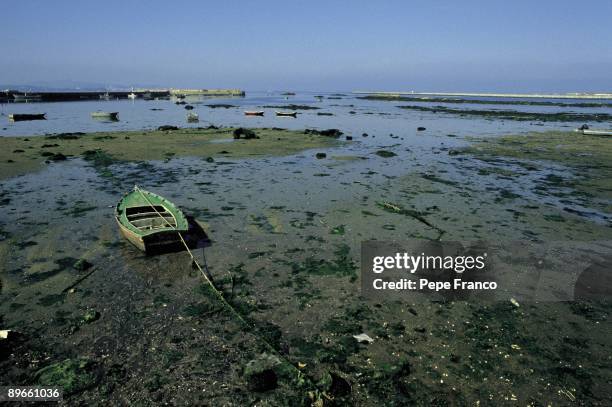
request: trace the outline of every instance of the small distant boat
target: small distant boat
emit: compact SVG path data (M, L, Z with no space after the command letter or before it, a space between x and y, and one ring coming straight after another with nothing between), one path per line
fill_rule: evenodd
M109 120L118 121L118 112L107 112L97 111L91 113L91 117L95 119L104 119Z
M40 100L42 99L42 95L38 94L34 94L25 92L20 94L17 93L13 94L13 97L14 101L31 101Z
M125 195L116 206L115 217L122 235L131 243L147 254L167 245L179 244L182 238L181 234L189 231L189 223L182 211L173 203L158 195L135 186L133 190Z
M136 99L137 97L137 95L133 92L130 93L126 96L130 99Z
M607 136L612 136L612 130L601 130L593 129L585 128L587 129L579 128L574 131L584 135L588 135Z
M297 117L297 113L296 111L290 112L284 112L276 111L276 116L283 117L291 117L295 118Z
M98 97L102 100L110 100L111 98L110 94L107 92L103 94L98 95L100 96Z
M46 113L41 113L43 114L9 114L8 118L12 121L18 121L39 120L46 120Z
M264 116L264 111L244 111L244 114L248 116Z
M199 117L197 113L195 113L191 112L187 114L187 122L199 122Z

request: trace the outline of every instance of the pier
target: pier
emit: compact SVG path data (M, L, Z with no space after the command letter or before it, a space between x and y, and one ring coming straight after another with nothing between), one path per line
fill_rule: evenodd
M0 93L0 102L4 103L11 102L49 102L72 101L101 100L105 100L128 99L128 95L132 93L136 95L136 98L148 100L163 99L173 97L193 96L230 97L238 96L241 97L245 96L245 91L237 89L179 89L169 88L167 89L140 89L120 91L41 91L25 92L14 90L5 90Z

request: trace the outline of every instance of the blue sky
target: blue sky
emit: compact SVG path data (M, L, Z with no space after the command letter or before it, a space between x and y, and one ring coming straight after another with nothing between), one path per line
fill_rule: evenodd
M595 0L584 2L559 0L521 1L332 1L139 1L8 1L3 1L2 46L0 53L0 83L9 84L85 82L134 85L147 84L181 87L237 87L249 90L356 90L483 91L612 91L612 0Z

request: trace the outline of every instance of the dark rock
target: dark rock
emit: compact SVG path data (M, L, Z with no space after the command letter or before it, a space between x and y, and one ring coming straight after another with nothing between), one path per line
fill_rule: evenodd
M61 153L57 153L50 156L50 158L51 160L56 161L62 161L67 160L67 157Z
M331 385L329 391L333 396L338 397L342 397L347 395L351 393L351 386L349 382L345 379L334 373L331 373L331 380L332 378Z
M55 135L46 136L47 139L59 139L64 140L77 139L81 138L79 137L86 134L82 132L74 132L72 133L59 133Z
M317 115L320 116L331 116L335 115L333 113L323 112L317 112Z
M419 127L418 126L417 131L424 131L427 129L424 127Z
M40 147L42 148L46 148L59 147L59 145L57 144L44 144Z
M191 105L186 105L185 107L184 105L184 109L188 110L192 110L195 108Z
M21 149L17 149L12 152L14 153L21 153L25 152L25 151Z
M447 154L452 156L460 154L461 153L457 150L450 150L447 152L449 153Z
M208 157L204 160L207 162L211 163L215 161L213 157Z
M176 130L180 129L176 126L168 125L162 125L157 128L158 131L165 131Z
M251 130L243 128L238 128L233 131L233 138L236 139L244 138L245 139L254 139L259 138L256 134L256 133Z
M393 157L397 155L396 153L390 151L384 150L379 150L374 153L381 157L386 158Z
M447 134L447 137L454 137L452 138L457 137L456 135L452 134Z
M232 105L228 104L208 104L205 106L212 108L225 108L225 109L237 107L237 106Z
M251 391L262 392L274 389L278 384L278 377L275 369L279 367L282 363L276 356L264 353L263 354L252 360L247 364L244 370L244 376Z
M350 140L348 141L353 140L353 137L351 136L346 136L346 140Z
M326 153L316 153L316 158L319 159L326 158Z
M368 133L364 133L363 132L362 137L368 137L369 136Z
M307 129L303 132L306 134L312 134L336 138L340 137L343 133L343 132L337 129L333 129L321 130L322 131L311 129Z
M93 264L84 259L80 259L76 261L73 266L74 269L79 271L83 271L87 270L93 266Z

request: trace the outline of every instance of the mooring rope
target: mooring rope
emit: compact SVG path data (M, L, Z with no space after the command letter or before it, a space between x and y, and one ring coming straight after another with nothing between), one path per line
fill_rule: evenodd
M212 289L214 293L222 303L232 314L235 317L247 327L252 330L254 334L268 349L271 352L281 359L287 364L292 367L303 380L310 382L297 367L290 362L286 357L276 350L276 349L267 339L256 333L256 327L245 319L226 299L221 292L215 285L196 260L180 232L178 232L180 238L192 260L208 284ZM141 195L158 215L173 229L176 231L176 228L161 214L157 210L139 187L135 184L134 190L138 191ZM206 262L205 256L204 261Z

